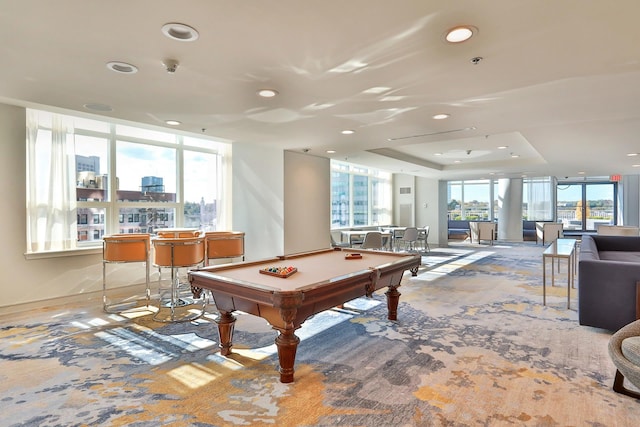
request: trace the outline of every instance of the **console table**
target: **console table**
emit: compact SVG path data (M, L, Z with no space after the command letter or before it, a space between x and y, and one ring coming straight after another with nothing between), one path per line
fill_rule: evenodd
M555 260L558 259L558 271L559 273L561 259L567 259L568 263L567 268L567 309L570 309L570 290L574 285L574 281L576 270L576 258L575 254L576 240L572 239L558 238L551 243L549 247L545 249L542 256L543 260L542 266L543 270L543 305L546 305L546 262L547 258L551 258L551 285L554 286L555 276Z

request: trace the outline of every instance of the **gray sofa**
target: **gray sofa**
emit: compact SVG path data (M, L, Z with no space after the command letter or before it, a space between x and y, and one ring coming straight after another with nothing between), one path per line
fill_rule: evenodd
M467 239L470 235L470 226L468 220L448 220L448 239Z
M523 220L523 241L537 241L536 221L528 220Z
M579 256L579 288L578 311L580 324L615 331L637 319L640 315L637 311L639 289L637 284L640 280L640 237L589 235L583 235Z

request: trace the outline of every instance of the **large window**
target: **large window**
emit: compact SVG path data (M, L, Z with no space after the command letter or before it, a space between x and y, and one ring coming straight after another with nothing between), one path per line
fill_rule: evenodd
M493 201L494 197L495 187L493 180L468 180L466 181L450 181L448 184L448 219L455 220L476 220L485 221L494 219L496 212L493 207L498 205Z
M377 170L364 168L341 162L331 161L331 228L378 225L387 225L391 223L392 202L391 198L392 188L391 174Z
M542 177L538 178L527 178L523 180L523 208L522 206L523 219L535 221L549 221L553 220L553 186L554 182L551 177Z
M498 218L498 213L500 206L498 180L482 180L448 181L448 219L457 220L494 220ZM523 219L543 221L552 219L553 215L553 181L549 176L540 178L523 178Z
M214 141L184 136L166 132L33 110L28 110L27 137L27 192L28 252L56 251L99 245L104 234L123 233L152 233L161 228L184 227L213 230L221 226L218 211L221 199L222 155L223 145Z
M617 205L616 201L617 185L611 182L563 182L557 184L557 213L558 221L562 221L564 230L589 231L596 231L599 224L616 224Z

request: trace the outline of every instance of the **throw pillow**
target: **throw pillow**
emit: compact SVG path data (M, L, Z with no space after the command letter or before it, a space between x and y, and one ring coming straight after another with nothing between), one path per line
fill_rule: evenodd
M632 336L624 339L621 344L621 350L625 358L635 365L640 366L640 336Z

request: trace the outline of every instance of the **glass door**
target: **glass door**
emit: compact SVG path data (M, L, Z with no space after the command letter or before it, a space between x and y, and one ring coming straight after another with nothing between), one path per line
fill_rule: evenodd
M605 183L558 183L557 188L557 200L556 211L558 221L563 223L563 230L581 232L596 232L599 224L615 224L617 207L616 198L617 187L615 183L607 182Z
M586 186L586 201L585 205L586 231L597 231L598 225L605 224L614 225L616 217L615 213L616 209L615 184L611 183L605 184L590 184Z

